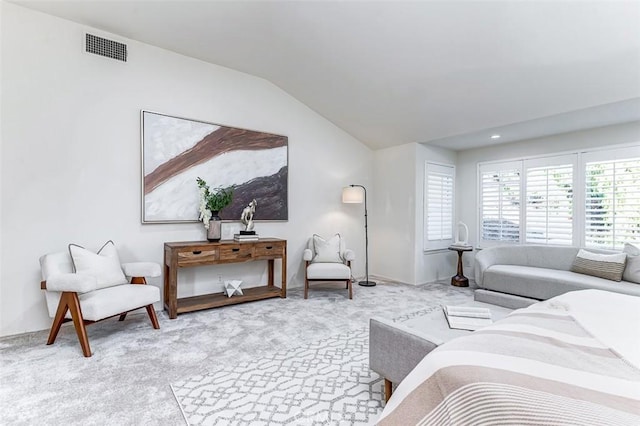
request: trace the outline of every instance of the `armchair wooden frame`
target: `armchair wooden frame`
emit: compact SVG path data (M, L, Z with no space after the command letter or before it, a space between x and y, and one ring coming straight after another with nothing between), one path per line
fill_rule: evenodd
M119 321L123 321L126 317L127 313L133 310L124 312L96 321L84 320L77 292L62 292L46 345L50 345L54 343L58 334L62 324L69 321L73 321L76 333L78 337L84 357L91 357L91 352L88 337L86 330L86 326L119 315ZM145 307L154 329L160 328L153 304L150 304L143 307ZM131 284L147 285L145 277L131 277ZM41 289L46 290L46 281L41 281ZM67 311L70 311L72 319L65 318ZM139 307L132 310L140 309Z

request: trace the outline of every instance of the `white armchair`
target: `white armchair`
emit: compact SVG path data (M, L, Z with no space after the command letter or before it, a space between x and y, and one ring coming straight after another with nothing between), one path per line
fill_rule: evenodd
M328 240L324 240L321 236L315 235L309 239L308 246L303 252L303 259L305 262L305 277L304 298L308 299L309 281L336 281L345 282L350 300L353 296L353 292L351 276L351 261L355 259L355 255L353 251L345 247L344 242L338 233Z
M157 287L146 284L146 277L160 277L161 269L159 264L146 262L126 263L121 265L113 242L109 241L96 254L76 245L71 244L68 252L58 252L45 255L40 258L42 276L41 289L45 290L45 294L49 315L53 320L47 345L54 343L61 326L64 322L73 321L84 356L90 358L91 352L85 326L104 319L119 315L122 322L128 312L145 307L154 329L160 329L153 303L160 301L160 293ZM131 277L130 284L125 276Z

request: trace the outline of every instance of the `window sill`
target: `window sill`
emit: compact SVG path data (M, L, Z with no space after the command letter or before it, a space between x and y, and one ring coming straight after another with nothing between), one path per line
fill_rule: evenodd
M432 249L423 249L423 254L427 255L428 254L435 254L449 252L448 248L436 248Z

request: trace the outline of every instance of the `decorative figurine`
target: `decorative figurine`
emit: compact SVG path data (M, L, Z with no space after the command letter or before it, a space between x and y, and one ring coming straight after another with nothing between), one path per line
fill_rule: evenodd
M241 216L241 221L245 226L245 230L239 232L243 235L255 235L253 218L256 210L257 204L256 199L253 199L248 206L243 209Z
M242 289L240 287L243 281L239 280L228 280L226 281L225 282L225 291L227 295L229 298L234 295L239 295L239 296L243 295Z
M467 225L461 221L459 221L457 227L455 231L455 241L452 246L463 247L471 247L468 243L469 231ZM461 234L461 228L463 231ZM463 233L464 237L461 236Z

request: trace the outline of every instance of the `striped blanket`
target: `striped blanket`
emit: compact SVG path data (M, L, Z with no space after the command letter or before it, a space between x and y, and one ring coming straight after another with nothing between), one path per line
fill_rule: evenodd
M637 365L640 342L640 298L593 290L565 294L518 311L493 325L447 343L430 353L399 386L382 413L378 425L506 425L640 425L640 370Z

